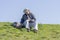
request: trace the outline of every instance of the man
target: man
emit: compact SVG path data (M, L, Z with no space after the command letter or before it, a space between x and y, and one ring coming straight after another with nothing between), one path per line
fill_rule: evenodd
M30 27L33 27L34 28L34 32L37 32L38 28L36 23L36 19L32 13L31 13L29 9L24 9L24 11L22 12L26 13L22 16L21 20L20 24L21 22L21 25L24 25L29 33L30 30Z

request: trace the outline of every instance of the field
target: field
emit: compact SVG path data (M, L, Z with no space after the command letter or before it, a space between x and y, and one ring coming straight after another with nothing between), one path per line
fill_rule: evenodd
M11 23L7 22L0 22L0 40L60 40L60 25L58 24L38 24L38 27L39 29L37 33L32 32L34 31L26 32L28 31L24 28L20 29L15 28L11 26L10 27Z

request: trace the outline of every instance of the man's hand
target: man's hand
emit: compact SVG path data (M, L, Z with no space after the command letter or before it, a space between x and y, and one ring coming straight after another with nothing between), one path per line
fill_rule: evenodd
M29 19L26 21L31 21Z
M31 21L35 21L33 18Z
M27 21L33 21L34 22L36 20L32 19L28 19Z

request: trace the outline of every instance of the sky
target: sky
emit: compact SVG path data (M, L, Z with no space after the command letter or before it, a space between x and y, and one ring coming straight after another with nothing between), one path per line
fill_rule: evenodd
M23 11L25 8L29 8L31 12L35 15L36 18L38 23L47 24L60 24L60 0L0 0L0 22L20 22L20 20L23 14L24 14Z

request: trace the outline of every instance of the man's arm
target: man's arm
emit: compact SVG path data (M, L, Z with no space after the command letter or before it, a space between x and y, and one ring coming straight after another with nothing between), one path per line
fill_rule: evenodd
M32 13L32 21L36 21L36 19L34 15Z

